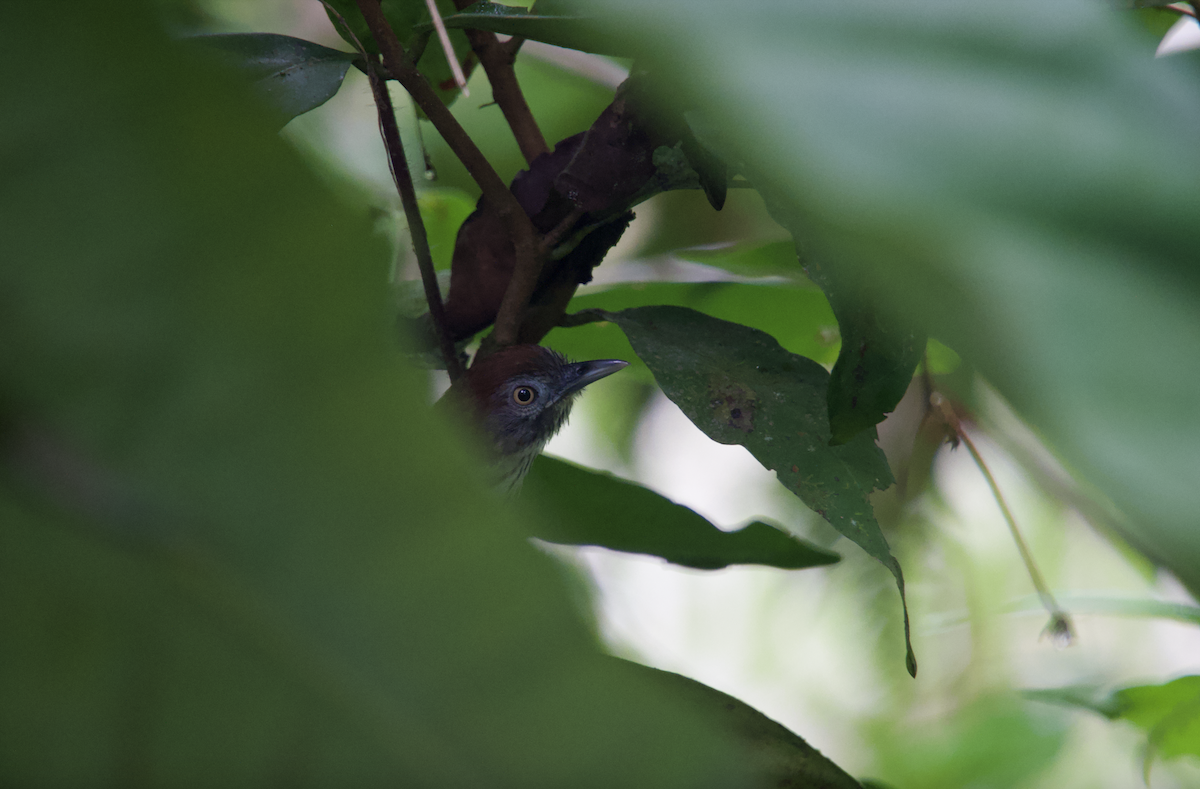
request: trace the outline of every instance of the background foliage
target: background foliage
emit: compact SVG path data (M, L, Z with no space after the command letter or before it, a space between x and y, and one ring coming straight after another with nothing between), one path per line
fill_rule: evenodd
M551 489L499 504L481 483L470 440L427 412L429 373L410 367L393 326L403 280L413 278L363 79L316 3L144 3L117 18L96 4L15 10L0 31L3 106L10 109L0 135L0 783L83 784L751 785L826 770L830 782L854 781L809 753L805 742L679 678L665 678L601 656L558 562L531 548L526 535L657 553L694 568L739 562L775 566L715 574L597 552L556 553L600 591L598 625L611 650L703 679L771 713L856 776L876 776L882 786L1127 786L1147 765L1154 787L1198 780L1195 606L1200 587L1200 347L1195 221L1200 206L1196 61L1184 56L1153 60L1158 18L1083 1L988 4L604 2L540 8L512 30L587 50L637 56L705 143L756 189L732 188L720 214L699 190L670 192L639 208L639 219L570 309L605 309L612 320L552 331L546 342L580 358L618 357L638 362L585 398L580 426L555 446L589 465L609 468L691 505L585 471L543 462ZM748 446L779 481L741 456L693 451L694 473L721 477L681 484L693 438L658 386L702 429L712 375L730 399L708 433L722 442L742 436L744 402L764 403L798 353L825 456L871 453L871 419L836 416L855 396L851 348L870 342L894 402L912 377L927 332L935 381L991 440L984 443L1053 585L1086 610L1142 617L1079 620L1080 643L1065 652L1038 640L1029 587L966 453L939 449L941 434L924 420L921 375L880 435L889 467L861 480L855 511L879 526L859 540L834 514L833 525L883 562L905 567L921 674L904 673L900 607L889 575L779 485L801 471L771 454L790 450ZM587 129L627 63L526 45L516 75L551 142ZM434 180L423 185L421 208L441 267L478 191L436 134L399 95L403 133L422 137ZM452 109L507 181L525 165L479 73ZM610 519L680 529L665 547L619 544L570 521L569 490L614 503ZM245 39L224 39L223 54L178 40L181 33L286 32L344 52L279 46L243 59ZM724 631L725 670L697 632L730 618L750 621L736 638ZM726 528L770 516L784 531L762 523L714 540L704 516ZM745 355L765 330L780 343L768 360ZM689 657L645 624L665 616ZM419 145L407 146L414 172L427 171ZM38 31L56 31L53 58Z

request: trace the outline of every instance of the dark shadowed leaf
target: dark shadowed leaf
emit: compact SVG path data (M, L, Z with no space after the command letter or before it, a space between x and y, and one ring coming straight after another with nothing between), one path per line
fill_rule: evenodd
M248 33L199 36L191 40L228 54L232 63L251 77L256 87L266 95L271 105L278 109L289 120L324 103L338 91L349 68L356 57L354 53L343 52L295 37L265 33Z
M891 554L868 500L871 491L888 487L894 481L883 454L874 443L874 431L864 432L846 444L831 446L825 403L829 374L812 360L787 352L769 335L751 328L711 318L693 310L677 307L646 307L605 314L608 319L620 326L667 396L709 437L721 443L743 445L767 468L775 471L780 481L827 521L892 572L904 602L903 576L898 562ZM905 603L906 665L915 676L916 663L908 637L908 615Z
M761 564L786 569L799 569L836 563L840 557L757 520L733 532L722 531L695 512L637 484L543 455L537 459L526 479L522 495L531 495L545 514L533 535L550 542L577 545L595 545L620 551L653 555L679 565L703 569L718 569L734 564Z
M679 674L630 663L631 669L695 706L697 713L719 720L733 738L744 746L746 755L756 774L765 778L764 787L782 789L809 787L825 789L862 789L858 782L792 731L736 698Z
M166 40L152 4L134 2L115 15L104 3L73 6L70 26L47 4L9 8L0 31L0 105L16 110L2 128L0 203L0 414L0 786L74 786L744 786L745 768L724 736L658 688L612 666L564 599L557 571L525 538L530 513L515 512L480 485L481 466L450 427L428 413L428 377L401 364L388 285L389 256L361 206L345 206L276 134L261 102L194 48ZM42 30L56 30L55 55L46 59Z

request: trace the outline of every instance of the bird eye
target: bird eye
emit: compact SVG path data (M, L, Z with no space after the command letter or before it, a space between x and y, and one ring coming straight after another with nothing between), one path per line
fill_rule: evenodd
M536 393L532 388L523 386L516 388L513 392L513 398L516 403L523 405L528 405L535 399Z

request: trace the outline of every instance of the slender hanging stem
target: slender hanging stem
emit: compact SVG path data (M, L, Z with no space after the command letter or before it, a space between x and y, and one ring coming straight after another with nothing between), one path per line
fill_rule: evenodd
M1073 629L1069 615L1057 602L1048 587L1017 524L1016 520L987 464L982 457L970 436L963 427L957 414L948 400L935 389L930 396L930 405L939 410L946 423L966 447L985 478L1009 528L1032 582L1043 605L1051 616L1051 620L1044 632L1050 633L1052 637L1070 644L1073 639Z

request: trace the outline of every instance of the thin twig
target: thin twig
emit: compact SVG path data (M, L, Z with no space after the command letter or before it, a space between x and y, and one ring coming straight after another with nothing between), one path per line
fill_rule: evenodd
M425 0L428 9L434 26L452 74L459 89L464 97L470 97L465 78L454 49L437 6L435 0Z
M355 0L382 53L384 62L392 76L405 88L442 136L483 192L484 198L498 214L510 233L515 251L514 272L495 323L494 341L501 346L514 344L517 339L521 314L527 305L540 272L541 260L536 254L536 232L528 216L488 161L435 93L427 81L408 60L394 32L384 17L378 0Z
M1179 14L1189 16L1193 18L1198 18L1196 10L1183 3L1174 3L1166 5L1160 6L1161 9L1175 12Z
M567 328L575 327L593 323L604 322L609 320L608 312L598 309L584 309L576 312L562 315L556 326Z
M377 108L381 133L384 140L394 181L400 196L422 280L432 323L447 372L452 383L462 376L463 368L447 326L447 321L425 228L420 213L415 189L404 151L386 82L374 67L379 61L373 55L369 60L368 77Z
M958 439L967 446L969 452L985 478L1009 528L1032 582L1043 605L1051 616L1051 620L1044 632L1048 632L1056 639L1069 644L1073 639L1073 630L1068 613L1061 608L1046 584L994 477L969 435L962 426L961 422L947 398L935 390L930 396L930 405L939 410L946 423L955 433Z
M495 34L487 31L468 29L466 35L484 70L492 87L493 100L500 108L527 163L531 163L538 156L549 151L549 147L530 109L517 80L513 68L519 45L513 47L500 43ZM472 0L455 0L455 6L460 11L471 5Z
M549 256L566 235L586 212L582 206L576 205L569 214L565 217L552 229L542 237L538 253L544 257Z
M447 321L425 229L419 210L414 187L395 117L394 110L378 58L370 56L343 16L326 1L321 2L336 17L352 41L366 67L365 71L376 103L381 133L389 159L389 167L401 198L434 330L448 375L452 383L463 374L463 369L447 326Z

